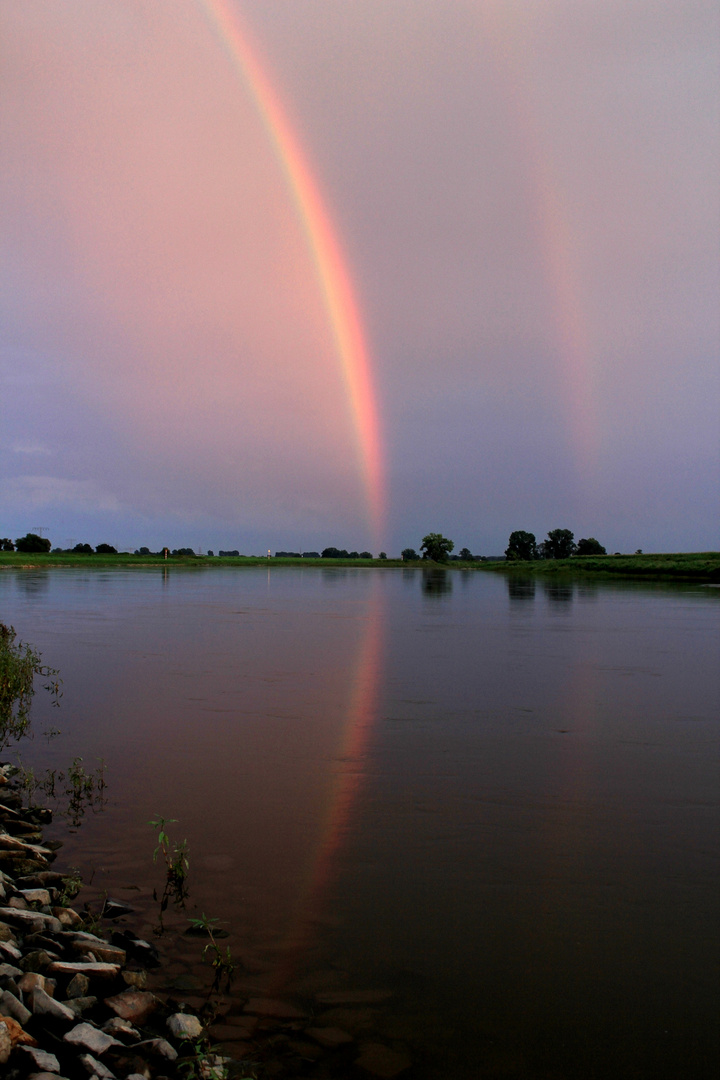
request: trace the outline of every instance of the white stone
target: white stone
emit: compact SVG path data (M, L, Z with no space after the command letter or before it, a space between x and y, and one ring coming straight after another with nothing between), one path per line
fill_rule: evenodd
M191 1014L177 1013L168 1018L166 1022L171 1034L178 1039L192 1039L197 1038L202 1034L203 1026L200 1020L195 1016Z
M105 1034L89 1023L84 1022L69 1030L63 1037L64 1041L74 1045L82 1046L95 1053L102 1054L112 1046L124 1046L120 1041Z
M43 1072L50 1073L59 1073L60 1069L59 1062L55 1055L36 1047L24 1046L17 1048L25 1054L31 1057L37 1069Z

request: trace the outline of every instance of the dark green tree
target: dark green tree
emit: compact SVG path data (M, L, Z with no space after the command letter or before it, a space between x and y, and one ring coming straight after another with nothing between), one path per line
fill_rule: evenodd
M474 557L470 550L466 547L463 547L459 552L458 556L461 561L472 561Z
M419 559L420 557L414 548L407 548L402 551L401 555L402 561L414 561Z
M113 546L106 543L102 543L97 545L95 551L99 554L117 554L117 549Z
M556 529L548 532L547 538L543 543L543 554L545 558L556 559L564 559L569 558L576 552L576 546L574 542L574 535L569 529Z
M594 537L582 538L578 541L576 554L580 555L606 555L606 550Z
M32 553L46 553L51 551L51 541L36 534L28 533L26 536L16 539L15 544L17 552Z
M511 533L508 546L504 553L508 561L531 561L538 558L538 554L535 535L529 532L522 530L518 530Z
M78 543L72 548L72 553L83 554L93 554L93 549L91 545L87 543Z
M359 557L362 559L372 559L372 553L368 551L361 551Z
M10 552L15 550L15 546L13 542L10 538L0 538L0 550L5 551L10 551Z
M429 533L422 539L421 550L423 554L421 558L438 562L446 562L450 553L454 548L454 542L445 537L439 533Z

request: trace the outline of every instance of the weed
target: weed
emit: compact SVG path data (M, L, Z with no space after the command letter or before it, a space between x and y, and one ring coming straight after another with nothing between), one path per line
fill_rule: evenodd
M62 881L62 887L59 893L57 901L59 906L67 907L70 901L76 897L83 884L83 879L78 869L73 867L67 875L63 876Z
M27 734L30 721L30 708L34 692L35 676L48 680L43 685L53 697L53 705L58 705L62 693L57 671L42 664L40 655L30 645L17 642L14 628L0 622L0 749Z
M224 980L226 992L230 989L235 971L235 966L229 946L224 952L218 944L215 935L219 919L209 918L203 913L200 918L192 918L188 920L195 931L205 932L209 938L209 942L205 945L202 955L204 960L208 955L215 973L211 993L219 990Z
M153 862L157 862L161 855L165 866L166 878L162 895L159 899L160 907L159 925L155 933L162 934L164 930L162 918L170 900L178 907L184 907L188 892L186 881L189 870L188 845L186 839L179 843L172 842L166 829L166 825L175 823L177 819L167 819L160 816L148 823L157 831L157 845L153 854ZM153 891L153 898L158 901L157 890Z

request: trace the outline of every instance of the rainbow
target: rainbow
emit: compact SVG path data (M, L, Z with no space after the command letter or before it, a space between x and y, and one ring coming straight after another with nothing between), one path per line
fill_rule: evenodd
M230 58L249 89L285 176L314 262L320 287L332 330L353 416L356 447L364 482L373 538L379 546L385 519L385 492L379 419L370 358L350 275L334 229L315 179L273 87L267 77L235 9L227 0L199 0L217 31Z

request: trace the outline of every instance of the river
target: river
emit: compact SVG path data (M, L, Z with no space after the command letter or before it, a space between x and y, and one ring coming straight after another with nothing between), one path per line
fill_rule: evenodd
M407 1051L415 1063L407 1078L705 1078L718 1068L717 1038L719 897L718 780L720 592L712 587L517 579L483 572L266 568L5 571L0 574L0 616L62 672L64 695L59 709L39 690L34 708L34 738L19 749L38 777L81 756L88 773L105 761L105 799L69 824L58 810L53 830L66 843L59 862L79 867L90 886L85 895L129 898L145 932L158 922L151 890L161 882L150 818L165 817L171 838L188 841L188 911L168 913L169 925L203 912L222 921L239 968L233 992L237 1000L263 992L310 1004L320 992L354 989L387 990L387 1001L366 1014L368 1037ZM160 938L178 987L202 980L198 945Z

